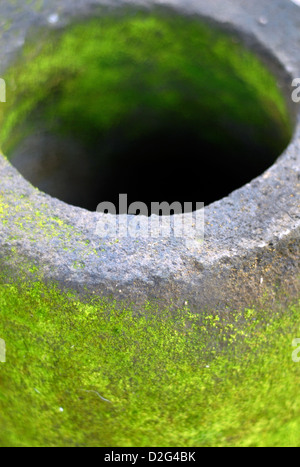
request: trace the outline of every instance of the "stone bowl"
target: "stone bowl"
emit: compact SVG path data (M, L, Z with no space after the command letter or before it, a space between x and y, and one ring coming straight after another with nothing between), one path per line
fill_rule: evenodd
M52 0L45 0L42 7L19 0L3 2L0 7L1 38L0 45L0 76L3 76L26 45L28 37L36 30L43 32L67 27L78 18L109 14L124 7L149 13L163 9L194 20L205 21L235 34L243 44L257 54L280 80L294 126L292 142L268 169L241 188L203 208L200 204L193 218L198 220L197 226L189 222L190 214L170 216L169 221L185 222L187 226L184 236L164 236L155 231L152 236L144 235L148 227L141 223L139 236L105 234L105 225L117 225L120 229L136 219L131 215L94 212L71 205L40 191L29 183L4 156L0 154L0 218L1 262L7 273L57 283L63 288L76 290L82 294L86 293L128 301L138 305L148 300L164 305L188 306L193 310L210 309L224 310L228 308L250 306L265 299L273 300L299 297L300 274L299 251L300 218L299 214L300 184L300 124L297 105L292 102L292 81L300 76L300 32L299 28L300 8L288 0L254 0L247 2L240 0L172 0L158 1ZM11 90L8 82L7 99ZM149 220L158 221L154 214Z

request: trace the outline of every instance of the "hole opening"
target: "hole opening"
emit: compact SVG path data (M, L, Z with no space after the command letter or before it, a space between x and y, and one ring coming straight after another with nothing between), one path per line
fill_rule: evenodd
M0 109L0 147L23 176L41 190L70 204L93 210L103 201L113 202L118 209L119 193L127 193L129 203L142 200L150 209L152 202L204 202L208 204L222 198L260 174L274 163L290 141L293 129L292 119L278 80L255 54L246 49L237 37L197 20L168 12L152 13L126 10L126 13L90 19L47 34L43 40L26 42L20 57L7 72L6 80L10 97L6 106Z

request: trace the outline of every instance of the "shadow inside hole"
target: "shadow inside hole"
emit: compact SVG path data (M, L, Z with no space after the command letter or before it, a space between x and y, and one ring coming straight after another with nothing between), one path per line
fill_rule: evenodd
M41 190L68 203L94 211L101 202L111 201L118 209L120 193L128 194L128 204L138 201L146 203L150 212L152 202L188 202L209 204L229 194L266 170L284 150L291 138L292 126L285 100L278 87L277 80L251 52L245 50L237 38L194 20L171 14L165 16L140 14L98 19L74 26L48 41L50 49L39 55L34 45L26 49L22 61L11 69L8 81L14 81L16 90L13 101L7 107L8 120L17 124L0 128L0 142L11 161L24 177Z
M100 202L109 201L117 207L117 213L124 214L119 209L119 194L128 194L128 204L138 201L144 202L150 211L152 202L193 202L193 210L198 202L203 202L207 205L222 198L260 174L269 167L284 148L278 144L278 147L256 144L256 135L247 135L237 128L226 132L212 121L216 140L211 141L206 137L205 129L183 122L172 122L171 118L167 123L161 123L159 128L149 130L142 135L129 137L127 131L121 128L104 137L95 140L86 145L75 138L60 137L41 131L26 138L12 156L11 161L24 177L41 190L68 203L94 211Z

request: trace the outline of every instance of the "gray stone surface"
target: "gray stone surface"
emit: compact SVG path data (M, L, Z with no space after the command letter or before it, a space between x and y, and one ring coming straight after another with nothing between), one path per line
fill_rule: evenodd
M297 123L293 141L285 152L272 167L259 177L226 198L212 204L205 209L205 239L204 243L161 239L100 239L96 232L96 227L102 215L67 205L33 188L9 163L4 157L0 156L0 254L2 261L18 272L24 264L35 264L45 280L54 280L65 286L73 287L82 292L87 288L91 292L120 299L128 299L138 304L146 299L182 305L187 301L193 309L230 307L248 305L265 296L275 300L284 296L299 296L300 284L299 244L300 220L299 210L300 188L300 121L297 115ZM272 63L271 56L276 57L282 65L281 74L291 92L291 77L300 77L300 8L288 0L169 0L159 1L50 0L26 2L22 0L1 2L0 11L1 38L0 43L0 77L23 43L32 26L58 27L71 21L72 16L95 13L95 9L104 5L114 8L127 4L152 8L156 5L167 5L185 14L204 16L243 32L244 40Z

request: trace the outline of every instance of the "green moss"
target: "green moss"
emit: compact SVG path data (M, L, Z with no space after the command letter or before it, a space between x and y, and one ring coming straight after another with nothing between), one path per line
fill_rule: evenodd
M88 304L81 302L72 294L64 295L53 286L4 283L0 284L0 337L6 340L8 361L0 366L0 446L221 446L299 445L300 432L298 388L299 368L291 359L291 341L297 337L299 304L282 312L249 310L237 315L191 315L188 310L160 311L148 303L136 313L127 307L89 298ZM218 121L218 138L224 144L230 123L269 144L284 145L292 132L285 102L277 87L275 79L256 57L231 38L189 19L141 14L132 16L96 19L84 24L75 25L47 42L28 44L21 59L6 75L10 97L8 103L0 108L0 139L2 147L8 155L24 135L37 129L40 121L50 131L71 135L89 144L95 140L95 134L104 133L122 125L130 135L146 132L157 124L156 118L185 120L188 124L201 125L208 139L216 138L212 123ZM74 262L74 269L83 269L88 255L100 255L82 234L58 218L46 216L47 205L36 207L25 198L10 206L7 201L15 196L13 192L0 199L0 219L2 223L15 222L21 235L34 242L36 234L32 229L33 222L41 235L48 240L57 239L66 250L70 239L85 247L85 255ZM33 265L29 270L34 276L38 272Z
M298 390L300 379L299 366L292 361L292 340L298 336L300 306L293 306L281 312L247 310L232 316L215 313L211 316L191 315L187 309L170 312L166 310L159 312L149 304L144 306L137 315L128 308L97 300L81 303L73 294L64 295L54 287L46 287L38 283L30 285L2 284L0 288L0 337L6 340L8 362L0 364L0 446L222 446L286 446L299 445L300 423Z
M70 251L74 250L74 245L76 245L78 256L80 248L83 252L83 257L76 263L84 265L84 260L91 255L99 256L99 254L87 238L85 234L70 224L62 220L57 216L49 214L49 206L46 204L39 204L39 210L30 198L23 198L16 203L14 192L9 193L5 192L5 196L0 192L0 222L4 225L8 225L13 224L14 228L17 227L18 231L9 239L16 242L25 238L34 244L40 236L49 241L56 239L61 247L66 251Z
M69 135L88 144L94 144L99 135L120 127L131 137L144 134L169 121L200 128L208 141L218 140L221 145L232 144L232 136L238 134L255 138L257 142L280 150L286 145L291 135L291 125L285 101L277 85L276 79L265 67L259 59L233 38L191 19L161 14L150 14L140 13L105 17L74 25L66 30L33 44L28 43L19 62L8 71L6 78L9 94L8 105L0 107L0 145L5 153L9 155L20 140L27 134L38 130L41 124L49 131Z

